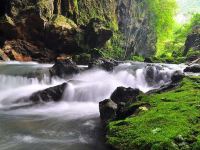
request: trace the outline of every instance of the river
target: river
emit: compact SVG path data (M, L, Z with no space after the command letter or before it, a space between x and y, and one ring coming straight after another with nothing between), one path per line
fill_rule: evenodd
M101 69L93 69L85 71L79 74L61 79L62 78L50 78L48 74L48 70L53 64L39 64L35 62L23 63L15 62L0 63L0 145L0 150L84 150L105 150L110 149L104 144L103 131L99 117L99 112L98 103L103 100L110 97L111 93L119 86L138 88L144 92L146 92L163 84L170 82L170 78L172 73L177 70L183 71L184 65L173 65L157 64L153 65L154 69L154 75L155 82L150 85L145 77L147 66L145 63L139 63L129 62L121 64L115 68L113 72L107 72ZM37 106L27 107L28 103L16 103L16 100L24 96L28 96L37 91L63 83L68 81L68 85L66 89L61 102L57 103L52 102ZM161 68L157 70L154 68Z

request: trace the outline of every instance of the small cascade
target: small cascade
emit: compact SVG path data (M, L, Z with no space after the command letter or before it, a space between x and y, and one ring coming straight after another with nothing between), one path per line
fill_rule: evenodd
M154 65L142 63L135 63L131 62L129 63L123 63L118 66L114 68L113 72L109 72L99 69L94 69L85 71L72 77L68 79L55 78L51 78L46 74L46 70L51 66L49 65L29 64L17 64L18 66L19 70L16 72L11 69L17 65L15 64L6 64L11 68L4 71L5 73L2 71L0 75L0 92L1 96L0 99L0 103L5 104L9 104L18 99L23 97L28 96L37 91L41 90L61 84L65 82L69 83L63 95L62 101L71 102L89 102L98 103L104 99L109 98L112 93L117 87L121 86L126 87L137 88L144 92L146 92L152 89L158 88L162 85L170 82L171 74L178 69L174 67L164 66L158 64ZM42 78L34 77L30 78L23 75L28 73L27 72L31 74L36 72L39 67L42 73ZM0 70L5 67L4 65L0 65ZM22 68L22 73L20 68L20 67Z

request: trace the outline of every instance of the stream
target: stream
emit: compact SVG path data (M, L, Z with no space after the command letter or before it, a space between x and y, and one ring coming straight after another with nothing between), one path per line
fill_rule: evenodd
M146 79L148 64L143 63L131 62L123 63L114 68L113 72L107 72L101 69L96 68L84 71L82 73L64 78L50 78L48 74L48 70L53 64L41 64L34 62L25 63L15 62L0 63L0 146L0 150L84 150L106 150L108 149L104 143L103 131L99 117L99 108L98 103L103 100L110 97L110 96L115 89L120 86L138 88L142 91L146 92L152 89L157 88L164 84L168 83L173 72L178 70L182 71L184 69L184 65L176 65L158 64L150 65L153 69L153 77L150 85ZM28 96L37 91L45 89L49 87L55 86L63 83L68 81L68 85L62 98L62 101L58 103L51 102L46 104L29 107L23 107L28 104L22 103L14 103L17 99Z

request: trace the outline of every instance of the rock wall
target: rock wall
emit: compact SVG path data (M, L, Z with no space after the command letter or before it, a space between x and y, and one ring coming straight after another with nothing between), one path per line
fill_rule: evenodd
M74 55L82 53L90 53L91 49L106 47L106 42L116 34L122 34L124 40L120 41L123 49L125 50L125 57L129 56L132 54L139 54L145 56L153 55L155 48L155 34L149 23L149 12L144 0L80 0L82 1L74 0L2 0L0 7L0 47L9 58L11 53L12 55L11 59L16 59L14 54L21 55L25 55L32 60L51 61L60 55L64 54L67 55ZM48 51L51 55L51 59L47 60L44 56L39 54L44 54ZM32 57L33 47L38 50ZM24 49L20 49L25 42L27 51ZM15 43L15 47L11 44L7 43ZM20 41L19 46L17 41Z
M117 10L118 18L119 30L121 31L125 38L125 47L124 45L125 52L125 56L127 57L133 54L135 55L136 54L141 55L145 57L148 57L154 54L156 49L155 44L156 46L156 34L153 26L151 26L151 15L148 9L148 6L145 0L118 0Z

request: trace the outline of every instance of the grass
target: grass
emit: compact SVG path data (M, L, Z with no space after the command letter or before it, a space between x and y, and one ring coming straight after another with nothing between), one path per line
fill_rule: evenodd
M193 149L195 150L200 149L200 91L200 77L186 77L182 82L180 87L174 90L160 94L154 94L146 96L141 96L141 101L147 102L151 104L151 109L147 111L140 112L137 116L131 116L123 120L116 121L110 122L108 126L107 139L107 143L118 149L127 150L140 150L147 149L158 150L189 149Z

